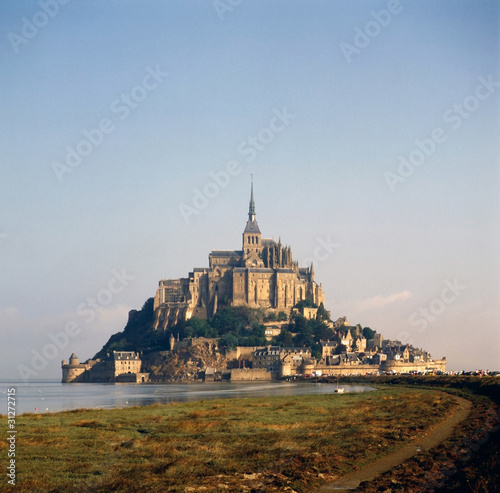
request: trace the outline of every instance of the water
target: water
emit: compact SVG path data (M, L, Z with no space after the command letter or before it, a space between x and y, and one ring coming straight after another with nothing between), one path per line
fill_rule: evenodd
M31 412L41 413L84 408L118 408L159 403L181 402L205 399L244 397L265 397L310 394L334 394L335 384L294 382L230 383L161 384L135 384L125 383L115 384L81 383L63 384L55 380L46 380L28 383L20 382L0 382L0 414L7 414L7 389L14 387L16 391L16 414ZM367 386L342 384L346 393L375 390Z

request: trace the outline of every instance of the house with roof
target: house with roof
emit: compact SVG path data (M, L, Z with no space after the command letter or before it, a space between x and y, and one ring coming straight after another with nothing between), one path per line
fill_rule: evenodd
M336 351L340 344L336 341L324 340L320 340L319 344L321 348L322 354L322 359L326 359L329 356L333 355Z

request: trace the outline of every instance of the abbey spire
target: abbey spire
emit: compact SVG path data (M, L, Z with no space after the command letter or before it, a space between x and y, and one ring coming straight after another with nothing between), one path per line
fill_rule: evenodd
M249 207L249 221L255 221L255 214L256 216L255 210L255 206L253 188L253 175L250 176L252 176L251 181L251 193Z
M256 220L253 184L253 177L252 175L250 200L249 205L248 220L243 235L242 249L243 251L243 265L247 267L263 267L264 265L262 259L262 250L263 248L261 238L261 233Z
M260 235L261 233L258 226L255 216L256 216L255 209L254 193L253 186L253 177L252 175L251 188L251 192L249 205L248 220L244 231L244 235L247 233L252 233L250 234L258 235L260 240ZM257 237L252 237L250 241L251 244L257 244Z

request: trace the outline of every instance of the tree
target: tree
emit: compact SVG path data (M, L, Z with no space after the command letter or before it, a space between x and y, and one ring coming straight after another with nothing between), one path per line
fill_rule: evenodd
M280 335L275 338L274 340L276 344L285 347L292 347L294 344L293 337L292 333L285 329L283 329L280 334Z
M203 320L197 317L191 317L187 322L186 326L191 328L193 332L197 335L204 333L205 330L206 320Z
M335 334L333 330L329 327L322 321L313 319L308 321L308 325L310 326L311 330L314 335L314 339L318 342L321 340L328 340L333 339Z
M294 346L299 347L313 347L315 344L314 338L309 334L303 333L299 333L293 338Z
M230 333L226 333L220 338L219 343L221 347L230 348L236 347L238 345L238 341L239 341L237 337Z
M284 311L280 311L278 314L277 319L278 317L278 321L286 321L289 319Z
M348 349L346 345L340 344L336 347L335 352L335 354L340 354L346 352L347 352Z
M312 330L310 326L309 327L308 322L304 316L300 314L297 314L294 320L291 330L296 333L305 334L311 334L312 336Z
M363 328L363 335L367 340L371 339L375 339L374 338L376 331L375 331L368 327L364 327L366 328Z
M230 308L226 307L218 311L215 315L210 321L210 325L216 329L219 334L223 335L229 332L237 330L237 322L234 310Z
M294 344L299 347L304 346L311 347L315 343L314 340L313 328L309 321L305 319L302 315L298 314L295 318L294 323L291 327L291 329L296 335L294 338Z
M294 307L295 308L299 309L299 310L305 307L309 308L312 307L312 303L307 299L302 300L298 301Z
M318 308L317 315L317 320L324 321L329 321L330 319L330 312L325 309L323 302L321 302Z
M317 308L318 306L314 303L312 303L309 299L305 299L300 301L293 307L296 308L300 310L303 308Z
M319 360L322 358L322 352L321 348L319 344L313 344L311 347L311 356Z

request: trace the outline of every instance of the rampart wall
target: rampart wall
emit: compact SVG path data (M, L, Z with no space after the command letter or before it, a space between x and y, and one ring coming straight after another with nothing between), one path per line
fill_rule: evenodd
M252 369L246 368L244 369L234 369L231 371L231 375L230 379L232 382L237 381L268 381L273 379L277 377L277 375L264 369Z

